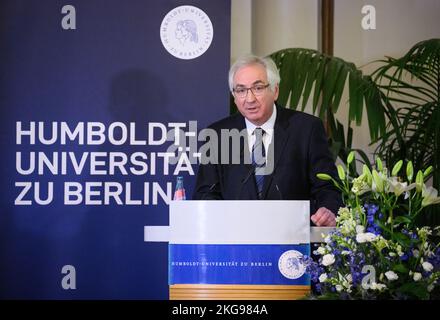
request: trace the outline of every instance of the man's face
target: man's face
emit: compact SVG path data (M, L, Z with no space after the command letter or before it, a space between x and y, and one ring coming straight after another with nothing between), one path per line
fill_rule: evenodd
M246 118L254 124L258 126L266 122L272 114L274 102L278 96L278 84L272 92L270 87L265 88L259 95L255 95L250 89L244 97L240 97L234 92L234 100L240 113ZM265 68L258 64L251 65L240 68L235 74L233 80L233 89L242 88L249 88L257 86L263 86L268 84L267 75Z

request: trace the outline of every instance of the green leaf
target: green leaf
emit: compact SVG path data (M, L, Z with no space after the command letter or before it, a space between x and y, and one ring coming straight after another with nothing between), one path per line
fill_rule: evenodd
M393 266L393 271L395 271L406 275L406 273L407 275L409 271L408 269L405 265L401 264L398 264Z
M411 240L405 235L399 232L394 232L392 235L392 239L398 242L398 243L404 247L406 247L410 245Z
M347 77L349 70L345 64L341 60L341 66L342 64L341 70L337 78L333 91L334 92L333 97L331 104L332 112L335 113L337 112L340 104L341 99L344 89Z
M277 100L281 105L286 106L290 93L290 89L294 79L294 75L292 71L293 67L293 63L294 57L288 54L283 54L280 63L280 76L281 78L279 86L279 95Z
M309 66L309 60L310 62L309 56L304 53L300 52L295 62L296 79L293 83L291 98L290 102L290 106L296 109L299 103L300 98L305 84L307 73Z
M375 84L367 80L363 80L363 83L366 82L366 87L363 91L367 113L367 117L370 131L370 138L373 140L377 139L380 136L385 132L386 125L385 124L385 108L382 102L382 95ZM369 79L368 77L364 77L365 79Z
M412 223L412 220L409 218L405 216L398 216L394 218L394 223L400 224L401 223L405 223L409 224Z
M349 73L349 120L354 120L358 126L361 124L363 108L363 103L362 82L362 73L358 69Z
M404 284L396 290L404 294L408 294L408 295L412 296L412 298L424 299L428 299L429 297L429 293L427 289L423 283L419 282L410 282Z
M316 75L321 61L322 61L323 57L322 55L315 53L314 52L311 56L309 55L310 62L309 66L307 70L307 78L303 93L302 108L303 112L305 108L309 99L310 94L312 90L313 84L314 83L316 79Z
M377 222L376 220L377 225L383 230L387 233L390 234L391 234L391 229L386 226L383 222L378 220Z
M319 98L321 95L322 86L327 59L322 59L319 63L319 67L316 75L316 79L314 91L313 102L313 113L317 112L316 111L317 105L318 107Z

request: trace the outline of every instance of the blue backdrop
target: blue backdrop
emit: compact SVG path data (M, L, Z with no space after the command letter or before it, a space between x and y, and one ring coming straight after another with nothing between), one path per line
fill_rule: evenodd
M107 142L99 145L81 145L75 141L45 145L37 141L34 145L26 135L20 145L16 140L16 122L21 122L24 129L29 129L31 122L43 122L46 138L51 136L51 122L66 122L72 129L80 122L102 122L107 128L113 122L136 123L136 137L145 138L148 123L186 122L197 119L199 130L211 122L227 115L229 108L227 79L230 51L230 1L221 0L199 1L142 0L46 1L25 1L9 0L0 3L0 146L1 150L0 243L0 298L39 299L168 299L167 243L144 243L144 225L168 225L168 205L159 200L157 205L119 205L111 200L109 205L65 205L63 187L66 181L82 183L89 182L131 182L133 198L142 196L144 182L156 182L164 188L168 182L176 183L172 171L166 176L159 169L156 175L108 174L91 174L88 161L82 174L73 174L72 165L68 166L67 174L33 173L26 175L17 173L17 152L21 152L23 168L29 164L31 152L42 152L48 156L56 152L73 152L78 158L86 152L121 152L129 155L135 152L157 152L166 150L166 146L139 146L126 143L119 146ZM213 40L206 52L194 59L179 59L168 53L162 44L159 29L164 18L173 8L189 4L203 10L210 18L214 32ZM16 186L16 182L40 182L42 198L46 197L48 181L54 184L54 199L48 204L15 205L15 201L23 188ZM61 25L66 13L61 12L64 5L72 5L76 12L76 30L65 30ZM76 289L63 289L62 282L67 274L61 269L67 265L75 267ZM192 193L195 177L185 174L187 194ZM35 184L25 198L32 201ZM101 194L93 199L105 199Z

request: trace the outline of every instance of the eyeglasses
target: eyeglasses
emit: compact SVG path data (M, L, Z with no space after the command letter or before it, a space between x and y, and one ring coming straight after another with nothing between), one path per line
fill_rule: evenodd
M254 96L261 96L265 91L268 86L269 88L269 84L264 85L262 84L257 84L259 85L255 85L249 88L243 87L238 87L233 89L233 91L238 98L244 98L247 96L248 92L250 89Z

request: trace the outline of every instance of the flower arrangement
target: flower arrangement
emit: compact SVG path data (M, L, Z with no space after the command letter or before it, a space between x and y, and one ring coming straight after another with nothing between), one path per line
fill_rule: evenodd
M426 186L425 181L433 167L417 172L414 179L413 165L409 161L406 167L406 181L399 176L404 161L396 163L390 174L378 157L375 169L370 170L365 164L361 175L351 178L349 168L354 159L353 151L348 157L346 166L338 165L339 182L326 174L317 174L320 179L331 180L342 193L345 206L339 210L337 218L337 229L325 237L324 242L313 252L318 258L305 257L304 260L311 277L318 298L356 299L430 299L438 290L440 271L439 227L416 227L416 219L425 207L440 202L437 189Z

